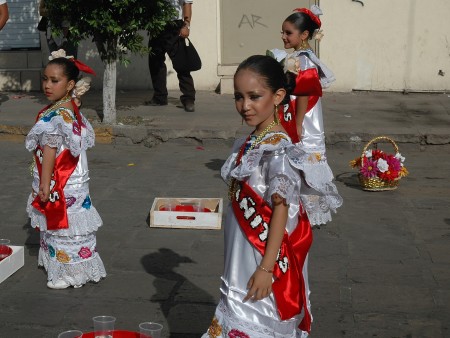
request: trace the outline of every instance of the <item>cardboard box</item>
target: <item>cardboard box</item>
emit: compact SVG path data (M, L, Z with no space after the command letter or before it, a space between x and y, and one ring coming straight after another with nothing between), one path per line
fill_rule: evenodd
M24 246L16 246L8 245L13 251L11 255L0 261L0 284L19 269L24 266Z
M150 210L150 227L173 228L206 229L220 229L222 220L223 208L223 200L220 198L160 198L156 197Z

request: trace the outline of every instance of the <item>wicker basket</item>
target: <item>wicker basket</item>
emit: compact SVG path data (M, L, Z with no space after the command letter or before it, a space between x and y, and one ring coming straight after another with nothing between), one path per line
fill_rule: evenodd
M359 182L363 190L370 191L382 191L393 190L397 189L399 184L400 178L390 181L383 180L377 177L369 178L365 177L361 174L359 174ZM365 152L366 152L371 144L375 144L375 149L377 149L377 143L380 141L384 141L389 143L393 146L395 154L399 152L399 149L396 143L390 138L386 136L378 136L369 141L365 146L362 152L361 157L361 166L363 165L364 157Z

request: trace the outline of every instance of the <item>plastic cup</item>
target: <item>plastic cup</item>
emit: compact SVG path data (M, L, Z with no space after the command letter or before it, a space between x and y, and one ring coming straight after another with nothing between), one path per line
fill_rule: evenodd
M161 324L152 322L144 322L139 324L140 334L140 338L161 338L161 334L163 327Z
M1 261L10 255L11 255L12 251L12 249L8 246L10 242L10 240L8 239L0 239L0 261Z
M58 338L77 338L82 337L83 333L82 331L76 330L69 330L67 331L61 332L58 336Z
M116 319L115 317L111 316L95 316L93 318L94 330L94 334L95 338L112 338L113 336L114 327Z

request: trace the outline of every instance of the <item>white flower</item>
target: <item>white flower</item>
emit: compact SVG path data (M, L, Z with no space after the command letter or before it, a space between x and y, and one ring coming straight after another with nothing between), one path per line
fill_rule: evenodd
M91 78L87 77L84 77L77 82L73 91L73 96L78 98L87 92L90 88Z
M300 63L298 58L294 56L288 56L285 61L284 67L284 71L287 72L291 72L295 74L298 74L300 69Z
M58 50L50 53L52 54L49 57L49 59L50 61L57 58L61 58L61 57L69 59L74 58L73 56L66 56L66 54L65 50L61 49Z
M371 158L372 156L372 150L367 150L366 152L365 150L364 156L367 158Z
M377 163L377 167L379 170L379 171L384 173L385 172L388 170L389 166L386 160L379 158L381 159L378 159Z
M322 39L324 35L323 30L317 30L319 29L315 30L314 34L313 36L315 40L320 41L322 40L320 39Z
M405 157L402 156L401 153L396 153L395 156L396 160L397 158L403 165L404 160L405 162Z

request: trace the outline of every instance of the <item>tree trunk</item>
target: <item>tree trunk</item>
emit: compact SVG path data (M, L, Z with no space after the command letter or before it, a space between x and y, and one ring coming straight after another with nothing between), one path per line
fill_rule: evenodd
M114 61L106 62L103 80L103 112L104 116L103 118L103 122L109 124L116 124L116 77L117 75L116 70L117 62L115 59Z

